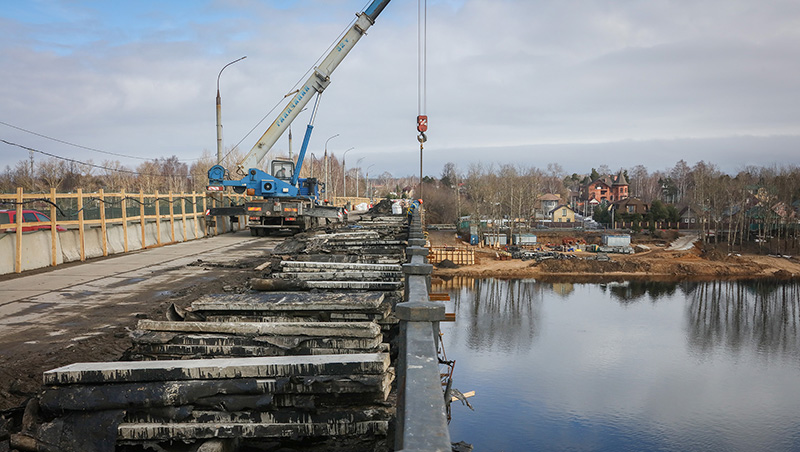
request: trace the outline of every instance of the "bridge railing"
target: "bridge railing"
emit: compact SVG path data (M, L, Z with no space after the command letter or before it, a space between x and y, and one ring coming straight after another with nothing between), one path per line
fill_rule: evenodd
M395 442L395 451L450 451L451 447L445 405L445 398L440 379L437 348L439 334L439 322L445 319L445 307L443 303L429 301L431 265L426 262L427 251L418 209L411 217L407 253L410 261L402 266L405 277L404 302L396 305L396 314L400 322L400 342L397 369L398 374L397 423Z
M24 193L22 188L18 188L15 194L0 192L0 274L15 272L56 265L75 260L101 256L223 233L226 228L217 221L211 225L206 221L205 211L209 208L241 201L245 196L234 194L212 197L205 193L143 193L106 193L102 189L95 193L85 193L79 188L76 193L57 193L54 189L47 193ZM28 209L45 214L50 221L30 221L39 218L31 213L24 214ZM241 217L235 227L240 228L246 224L246 217Z

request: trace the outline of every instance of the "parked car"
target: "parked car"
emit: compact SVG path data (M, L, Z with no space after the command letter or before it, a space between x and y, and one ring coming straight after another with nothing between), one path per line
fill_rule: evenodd
M41 222L51 223L51 221L49 217L43 213L33 210L23 210L22 213L23 216L22 223ZM0 224L12 224L16 222L16 210L0 210ZM41 230L50 230L50 224L41 224L43 225L23 226L22 231L25 232ZM64 227L57 225L56 230L60 232L67 231ZM6 232L15 232L16 228L8 228L3 231Z

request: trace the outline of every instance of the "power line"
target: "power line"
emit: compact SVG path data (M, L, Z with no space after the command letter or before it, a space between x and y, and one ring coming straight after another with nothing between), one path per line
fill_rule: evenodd
M52 137L42 134L17 126L8 123L0 120L0 124L27 133L63 144L94 152L126 158L142 160L151 160L144 157L134 156L111 152L85 146L73 143ZM182 161L193 161L199 159L187 159Z
M8 141L4 139L0 139L0 142L29 151L45 155L53 158L91 167L108 171L131 174L138 176L165 177L165 178L174 177L192 177L189 175L167 175L142 173L125 169L112 168L94 164L56 155L51 153L12 142Z

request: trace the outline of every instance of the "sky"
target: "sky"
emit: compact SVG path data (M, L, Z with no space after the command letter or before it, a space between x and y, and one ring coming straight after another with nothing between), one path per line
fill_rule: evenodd
M329 152L340 155L347 149L348 168L358 164L372 174L410 175L419 173L419 149L415 119L420 110L430 117L424 153L424 174L438 176L447 161L466 171L470 165L511 164L544 168L557 162L566 172L584 174L604 164L614 171L644 164L650 171L670 169L681 158L691 165L702 160L732 174L748 166L800 165L800 3L795 0L534 0L427 0L426 98L420 109L418 74L418 1L393 0L335 72L321 100L309 149L319 158L327 141ZM75 160L99 163L111 159L133 168L145 159L174 156L189 163L216 148L215 103L217 77L224 65L244 55L248 58L226 68L220 77L224 145L248 152L288 100L284 100L369 1L365 0L194 0L190 1L0 0L0 139ZM0 169L29 157L29 151L0 142ZM297 153L309 114L308 110L295 119L293 151ZM273 148L274 154L287 153L289 140L283 136Z

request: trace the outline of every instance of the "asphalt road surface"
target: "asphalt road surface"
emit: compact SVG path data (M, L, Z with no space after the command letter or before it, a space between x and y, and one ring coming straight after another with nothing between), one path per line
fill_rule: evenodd
M233 290L253 275L253 268L266 260L270 250L284 238L252 237L247 230L223 235L74 264L69 264L27 274L4 276L0 282L0 410L16 407L40 389L43 371L76 362L117 360L130 345L128 334L142 318L164 319L164 313L171 303L189 302L206 293Z

